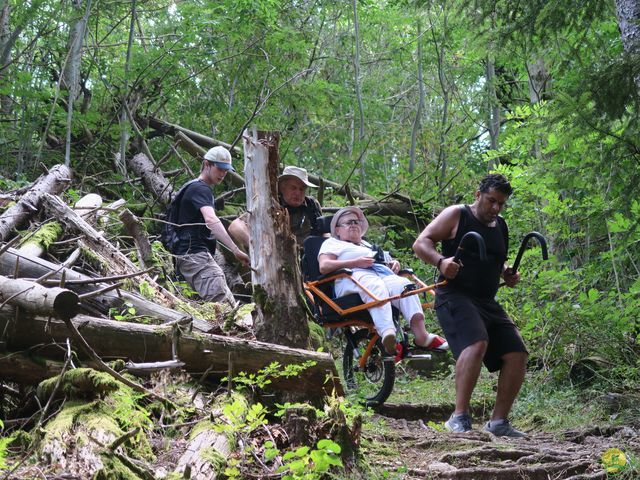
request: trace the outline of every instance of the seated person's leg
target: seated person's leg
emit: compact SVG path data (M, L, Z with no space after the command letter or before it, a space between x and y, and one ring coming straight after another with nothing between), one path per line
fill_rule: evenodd
M388 353L393 353L396 344L395 337L396 333L392 316L391 305L388 303L381 306L368 309L378 333L383 339L383 343ZM389 297L389 292L383 281L374 273L359 271L352 275L375 296L379 299L383 299ZM375 300L361 289L353 282L347 279L336 282L335 290L337 297L342 296L352 293L357 293L361 296L362 301L366 303Z
M425 327L424 320L424 315L418 294L410 296L391 301L392 305L399 309L405 319L409 322L414 338L415 345L426 348L430 348L438 350L444 350L449 349L445 339L435 334L428 333ZM395 275L389 275L382 278L392 296L403 292L406 285L412 283L409 279Z

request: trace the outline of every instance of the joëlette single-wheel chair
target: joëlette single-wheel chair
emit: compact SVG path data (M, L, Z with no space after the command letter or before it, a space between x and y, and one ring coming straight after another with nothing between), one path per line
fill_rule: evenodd
M397 274L409 278L413 283L406 286L401 294L384 298L378 298L353 278L349 269L341 269L326 275L320 274L318 262L318 252L326 237L320 236L311 236L305 240L302 266L304 277L304 288L309 300L315 320L326 329L339 329L345 335L346 343L342 361L344 380L348 391L355 391L362 396L364 403L371 406L382 404L391 394L395 380L395 364L402 361L431 359L431 355L426 350L413 346L409 341L407 325L401 326L399 311L392 307L393 319L396 328L398 341L395 358L386 354L379 335L376 331L368 309L408 295L423 295L422 308L432 308L436 288L445 285L446 281L427 285L417 277L411 269L403 269ZM356 293L336 298L333 291L334 280L347 277L376 300L366 303L362 302L360 295ZM469 241L475 241L478 245L479 256L483 259L487 258L484 242L481 236L475 232L469 232L462 238L456 260ZM321 217L318 221L317 233L321 234L329 231L330 217ZM382 251L378 250L376 261L384 262Z

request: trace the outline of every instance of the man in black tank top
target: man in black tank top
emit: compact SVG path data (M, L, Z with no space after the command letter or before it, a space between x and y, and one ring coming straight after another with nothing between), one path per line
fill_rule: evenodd
M427 226L414 243L413 248L419 258L437 267L440 273L440 281L447 279L447 284L437 290L435 307L437 316L456 362L456 409L445 424L450 431L463 432L473 429L469 411L470 399L478 379L483 362L489 371L500 371L496 400L491 419L483 428L497 436L521 437L525 435L509 425L508 415L524 380L528 353L516 326L494 298L502 278L507 286L513 287L519 282L519 274L513 272L506 263L508 248L508 231L506 223L499 214L512 192L512 187L502 174L490 174L481 181L473 204L448 206ZM453 258L463 235L471 231L477 232L484 240L487 252L487 261L481 261L476 246L465 247L458 264ZM436 245L442 242L442 253L437 252Z

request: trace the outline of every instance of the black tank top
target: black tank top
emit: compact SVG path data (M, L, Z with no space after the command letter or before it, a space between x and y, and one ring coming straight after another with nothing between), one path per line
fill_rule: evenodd
M508 247L508 228L503 218L498 216L494 227L489 227L477 220L468 205L460 206L460 217L456 235L454 239L444 240L442 244L442 252L445 257L454 256L462 237L469 231L474 231L480 234L484 240L486 247L487 259L484 263L480 261L477 244L473 241L467 242L460 258L463 265L455 279L450 280L443 290L457 290L473 297L486 298L493 298L497 291L504 263L507 257ZM444 280L441 275L440 280Z

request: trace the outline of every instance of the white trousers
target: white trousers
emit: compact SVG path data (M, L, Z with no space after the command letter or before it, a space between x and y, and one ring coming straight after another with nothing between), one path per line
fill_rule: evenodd
M417 313L423 313L419 295L413 295L394 300L378 307L370 308L369 310L378 334L382 335L389 329L395 330L393 323L391 306L398 308L405 319L410 322L411 318ZM373 270L355 269L352 276L380 300L401 293L406 285L412 283L409 279L396 275L378 276ZM375 300L351 280L345 278L335 281L335 292L338 297L357 292L365 303Z

